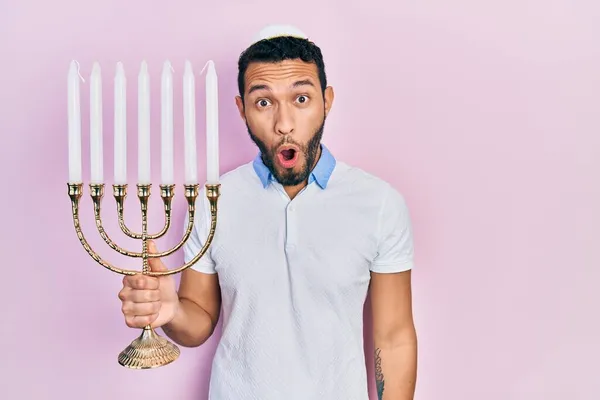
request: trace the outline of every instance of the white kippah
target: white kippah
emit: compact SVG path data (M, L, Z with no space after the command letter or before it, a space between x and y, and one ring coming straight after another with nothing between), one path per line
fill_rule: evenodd
M296 27L291 25L268 25L262 29L255 37L252 43L255 43L261 40L284 36L291 36L300 38L304 39L308 39L307 35L300 30Z

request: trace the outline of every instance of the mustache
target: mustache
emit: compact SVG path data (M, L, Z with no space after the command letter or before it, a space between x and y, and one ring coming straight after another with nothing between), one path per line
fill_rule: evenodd
M301 152L306 152L307 150L307 145L296 141L292 139L289 135L285 135L278 143L272 144L270 149L271 153L275 153L278 148L285 145L293 145L299 148Z

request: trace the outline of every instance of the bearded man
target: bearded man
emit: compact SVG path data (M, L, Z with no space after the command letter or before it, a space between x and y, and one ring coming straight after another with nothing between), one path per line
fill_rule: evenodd
M371 295L378 399L408 400L414 397L417 361L417 338L413 321L411 293L411 270L413 266L413 239L407 206L402 195L385 181L337 159L322 142L325 122L334 102L334 89L328 85L321 49L295 27L265 27L260 36L239 58L238 95L235 99L239 113L259 151L255 159L223 175L220 180L219 221L212 245L200 262L182 273L179 289L171 276L156 278L141 275L126 277L120 295L128 327L159 326L174 342L187 347L201 346L212 334L220 317L224 325L212 365L209 399L214 400L368 400L368 386L363 344L363 310L367 294ZM208 234L209 205L203 192L198 198L199 221L184 248L186 262L199 252ZM152 270L166 270L159 258L149 259ZM151 251L158 251L152 242Z

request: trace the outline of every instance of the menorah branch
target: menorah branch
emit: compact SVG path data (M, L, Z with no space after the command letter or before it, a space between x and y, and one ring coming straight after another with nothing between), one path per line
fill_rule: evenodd
M115 243L106 232L103 226L101 215L101 204L104 194L104 184L91 184L90 187L91 196L93 201L96 225L101 236L110 248L123 255L135 258L143 258L143 252L136 252L125 249ZM195 218L195 203L198 193L198 184L194 185L185 185L185 196L188 201L188 222L186 230L181 240L174 246L166 251L147 254L147 258L160 258L168 256L174 253L182 247L189 238L192 232ZM154 235L146 235L147 239L154 240L164 235L170 227L171 215L171 205L174 194L174 185L161 185L161 196L163 200L165 209L166 221L165 227L161 233ZM124 200L126 196L126 185L113 185L113 194L121 211L124 207ZM144 207L147 207L147 199L145 201ZM139 234L139 239L142 240L142 234ZM150 188L142 190L142 195L144 195L144 191ZM122 212L119 212L119 216L122 217Z
M165 221L162 230L155 234L148 235L149 239L154 240L164 236L169 229L171 225L171 208L172 200L175 194L175 185L167 185L161 184L160 187L161 197L163 200L164 205Z
M142 239L142 234L134 232L127 227L124 218L124 202L127 195L127 184L121 185L113 185L113 194L117 204L118 221L121 229L127 236L136 239ZM172 199L174 196L174 185L161 185L161 197L163 200L165 212L165 222L162 230L155 234L148 234L148 238L153 240L164 236L170 227L171 223L171 207Z
M209 202L210 208L210 230L205 242L199 252L191 259L186 263L178 268L167 271L151 271L147 273L147 275L154 276L163 276L181 272L198 262L204 255L212 243L216 231L217 221L218 199L220 195L220 184L208 184L205 186L206 192L206 196ZM198 194L198 187L195 185L186 185L186 197L188 201L188 206L191 210L193 208Z
M113 272L125 275L134 275L139 273L139 271L120 269L105 261L95 252L92 249L88 243L81 229L79 218L79 202L83 193L83 184L79 183L74 184L68 183L69 191L69 195L71 199L72 207L72 213L74 225L77 235L82 245L86 251L91 257L93 259L102 266Z
M149 254L146 242L152 238L148 234L144 235L147 230L147 210L150 188L145 186L138 187L138 194L142 210L142 252L138 253L125 250L114 244L103 229L100 216L101 202L104 193L102 185L92 185L90 187L91 196L94 203L95 212L97 216L96 223L105 241L112 243L118 252L128 256L141 258L146 265L148 258L168 256L183 246L191 234L195 219L195 205L199 190L199 185L185 185L185 195L188 205L188 226L182 239L176 246L164 252ZM72 213L74 226L78 237L83 247L93 260L110 271L124 275L134 275L145 272L142 265L142 271L136 270L121 269L102 259L90 246L81 229L79 215L79 205L83 192L83 184L79 183L74 184L68 183L68 191L72 205ZM215 233L217 221L217 206L220 184L213 185L207 184L206 189L206 195L209 201L211 214L210 231L206 241L199 253L191 260L178 268L166 271L146 271L147 276L163 276L179 273L195 264L205 253L211 244Z
M109 237L104 228L102 223L101 214L101 205L102 199L104 195L104 184L90 184L90 194L93 202L95 219L96 225L100 235L108 245L112 249L123 255L134 257L142 257L142 253L138 253L126 250L119 246Z

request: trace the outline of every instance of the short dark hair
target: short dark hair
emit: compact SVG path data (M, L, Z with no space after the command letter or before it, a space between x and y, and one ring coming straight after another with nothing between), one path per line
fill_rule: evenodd
M286 60L300 59L305 62L315 63L318 71L318 75L322 91L324 92L327 86L327 81L324 62L321 50L316 44L309 40L291 36L282 36L269 39L263 39L253 44L241 53L238 62L238 89L241 97L244 99L245 73L250 63L255 62L270 62L274 63Z

